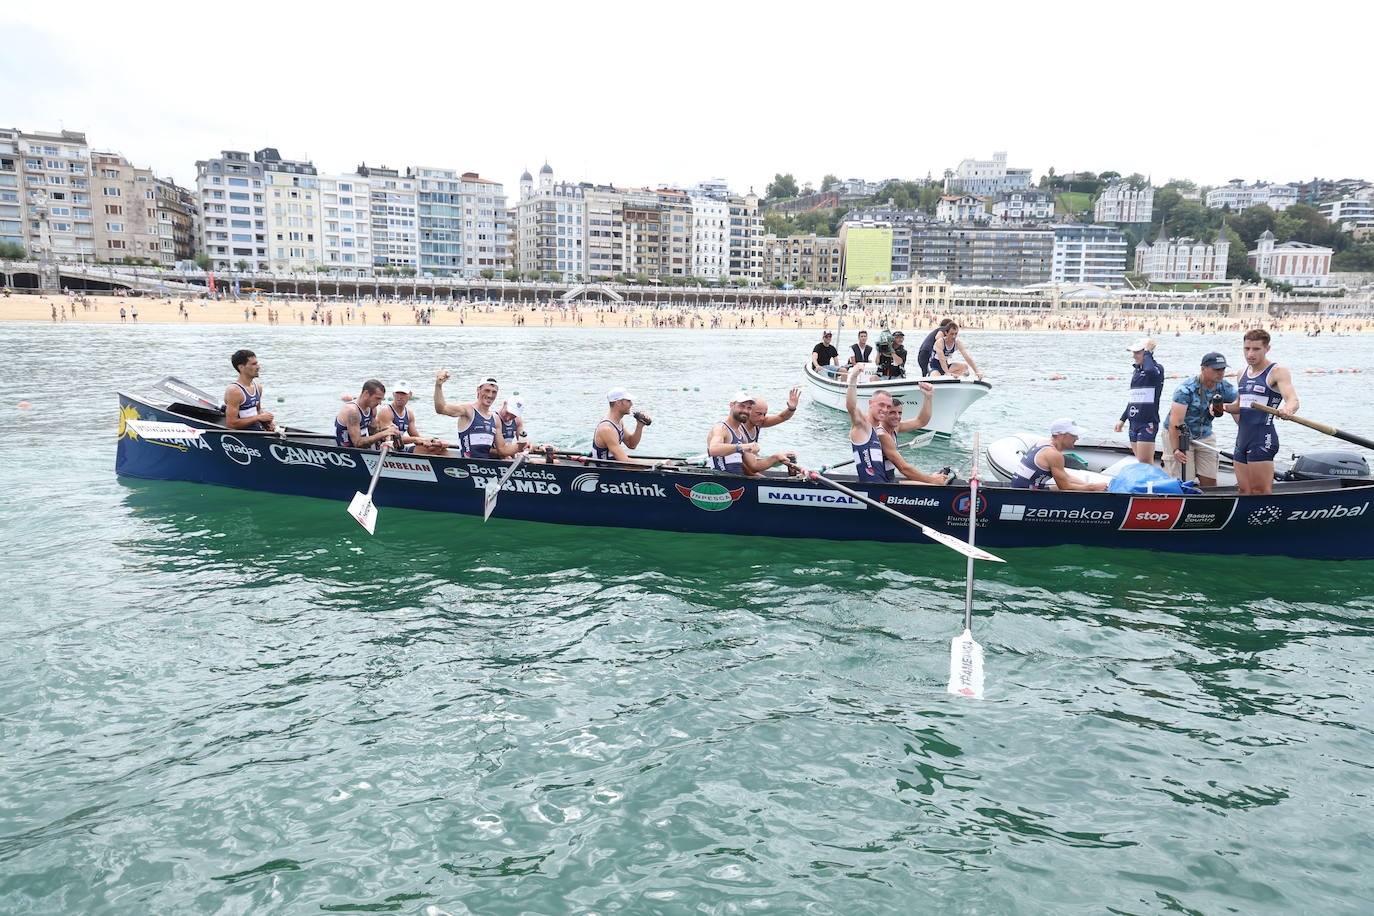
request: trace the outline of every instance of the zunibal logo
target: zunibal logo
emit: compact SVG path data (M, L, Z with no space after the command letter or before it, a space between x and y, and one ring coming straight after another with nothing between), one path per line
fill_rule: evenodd
M745 488L731 490L717 483L703 482L688 488L675 484L676 488L680 494L691 501L696 507L708 511L721 511L727 509L742 496Z

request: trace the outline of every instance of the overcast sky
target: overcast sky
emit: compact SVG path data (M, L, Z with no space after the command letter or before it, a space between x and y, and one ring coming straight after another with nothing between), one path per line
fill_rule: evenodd
M103 2L7 3L0 15L0 124L26 130L84 130L93 148L115 150L186 185L194 185L194 162L226 150L276 146L286 158L310 158L321 171L350 172L360 163L452 167L501 181L514 199L520 172L550 161L559 177L631 186L686 185L721 176L736 190L762 190L777 171L818 184L823 176L917 178L1005 149L1012 166L1147 173L1158 182L1179 176L1214 185L1235 177L1281 181L1374 176L1366 53L1358 41L1342 49L1339 36L1369 36L1374 16L1368 3L1340 13L1271 2L1016 3L548 3L356 4Z

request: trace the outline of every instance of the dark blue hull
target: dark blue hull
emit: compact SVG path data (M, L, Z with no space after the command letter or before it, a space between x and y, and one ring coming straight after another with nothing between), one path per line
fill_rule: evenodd
M1337 559L1374 559L1374 480L1335 480L1276 485L1274 495L1240 497L1226 491L1197 497L1017 490L995 487L979 488L977 544L990 549L1070 544L1194 553L1245 554ZM930 543L917 529L819 484L784 478L740 478L702 470L662 471L546 464L539 460L522 465L502 493L494 517L580 526L603 526L712 534ZM116 472L127 477L182 481L333 500L344 504L367 487L378 453L334 446L327 441L235 434L122 393ZM481 516L484 484L504 472L507 461L389 455L373 497L377 506ZM847 483L922 524L961 538L967 536L968 488ZM179 441L144 440L125 427L124 418L177 422L212 430L197 438Z

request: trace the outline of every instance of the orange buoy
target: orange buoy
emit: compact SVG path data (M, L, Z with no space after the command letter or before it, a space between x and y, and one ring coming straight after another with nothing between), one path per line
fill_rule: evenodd
M30 402L24 401L20 401L17 406L20 409L29 409L31 405Z

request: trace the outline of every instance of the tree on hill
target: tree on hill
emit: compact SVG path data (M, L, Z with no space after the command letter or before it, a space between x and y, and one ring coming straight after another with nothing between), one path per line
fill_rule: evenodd
M765 194L766 199L773 200L796 197L799 189L795 178L791 173L785 174L775 173L775 179L767 186Z
M823 192L829 190L833 185L838 184L839 180L834 174L826 174L821 181L820 190Z

